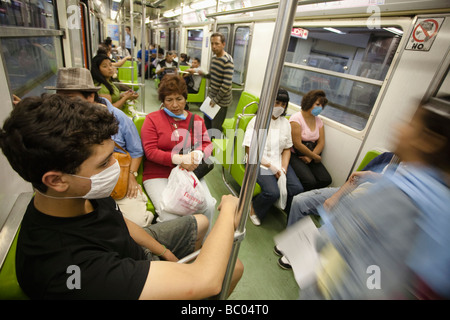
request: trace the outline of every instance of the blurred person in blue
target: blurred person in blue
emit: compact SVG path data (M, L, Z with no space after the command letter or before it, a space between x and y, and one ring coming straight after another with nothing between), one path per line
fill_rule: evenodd
M394 151L403 163L393 175L385 175L364 194L358 197L343 199L329 212L319 207L319 213L324 222L315 245L319 255L320 266L316 271L316 279L313 284L301 289L300 299L450 299L450 232L450 209L449 205L450 193L450 107L444 103L432 101L420 105L409 123L402 124L398 131L396 146Z
M391 152L384 152L373 159L360 171L354 171L342 187L328 187L312 190L298 194L293 199L291 207L288 216L287 229L303 218L309 215L314 215L318 216L318 209L322 204L324 209L329 211L343 198L347 196L356 196L362 194L388 170L388 168L392 169L398 164L398 157ZM278 264L281 268L288 270L292 268L287 258L279 248L275 245L274 252L279 255ZM389 170L391 174L394 170Z

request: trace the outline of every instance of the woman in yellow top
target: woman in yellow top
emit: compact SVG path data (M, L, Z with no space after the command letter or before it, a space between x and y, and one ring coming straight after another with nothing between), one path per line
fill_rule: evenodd
M115 71L110 58L105 55L101 54L94 57L92 61L91 70L92 77L96 86L100 86L101 88L98 92L99 96L103 97L110 101L115 107L122 110L128 115L130 115L130 110L128 110L128 106L127 102L134 100L140 95L132 90L129 90L121 93L117 86L111 81Z

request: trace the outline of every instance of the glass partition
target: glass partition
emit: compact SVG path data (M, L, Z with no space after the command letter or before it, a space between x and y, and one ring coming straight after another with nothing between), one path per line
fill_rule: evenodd
M202 59L202 55L203 33L203 29L196 29L194 30L187 30L188 34L187 49L187 55L191 58L189 59L197 58L195 57Z

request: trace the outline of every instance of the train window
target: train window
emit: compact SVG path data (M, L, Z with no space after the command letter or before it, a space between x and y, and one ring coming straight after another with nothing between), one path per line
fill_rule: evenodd
M187 53L187 54L191 59L196 57L201 59L202 55L203 32L203 29L196 29L192 30L188 30Z
M55 7L51 1L27 0L29 1L0 1L0 25L20 27L35 28L56 29L56 25L55 18L56 18Z
M398 30L396 34L384 29L373 29L353 27L347 28L309 28L301 37L291 36L281 80L281 85L291 92L292 102L299 105L304 94L313 89L321 89L326 92L329 102L321 115L339 122L357 130L363 130L366 125L375 102L401 38Z
M54 85L58 68L61 64L62 58L59 41L59 37L25 37L23 38L5 38L1 39L0 45L2 52L11 91L15 94L20 97L31 95L39 95L45 91L42 87L47 86Z

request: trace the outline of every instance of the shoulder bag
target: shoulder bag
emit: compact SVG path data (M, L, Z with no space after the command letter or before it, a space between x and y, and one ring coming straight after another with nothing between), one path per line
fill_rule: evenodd
M197 176L198 180L202 178L214 168L214 164L211 162L212 163L207 163L204 158L203 158L196 169L192 172ZM194 117L196 116L192 113L186 137L184 141L183 148L180 153L184 153L182 152L185 151L191 152L195 150L196 146L195 144L194 146L194 135L192 132L191 147L187 149L186 150L186 146L187 140L193 129Z
M128 187L128 181L130 172L131 158L130 154L123 148L116 143L115 142L116 147L120 149L126 153L116 152L113 153L114 158L119 162L120 168L120 174L119 179L114 189L111 194L111 197L116 200L122 199L126 196Z

